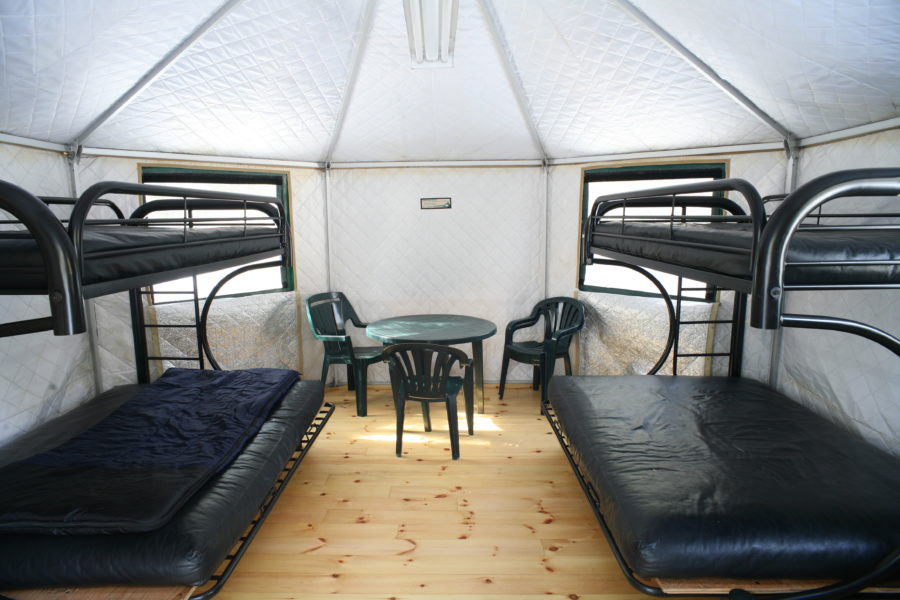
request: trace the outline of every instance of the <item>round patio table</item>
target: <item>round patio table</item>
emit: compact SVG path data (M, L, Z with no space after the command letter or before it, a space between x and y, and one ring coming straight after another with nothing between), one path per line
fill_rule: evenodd
M472 343L472 351L475 401L480 413L484 413L483 368L483 356L482 341L496 333L496 327L493 322L483 319L464 315L444 314L425 314L393 317L372 322L366 328L366 336L386 344L403 343L429 343L450 345L468 343Z

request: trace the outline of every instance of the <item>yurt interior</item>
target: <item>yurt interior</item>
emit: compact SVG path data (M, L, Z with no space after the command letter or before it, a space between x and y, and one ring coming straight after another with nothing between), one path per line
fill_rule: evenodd
M0 600L256 600L620 600L651 596L818 599L900 596L900 1L883 0L0 0Z

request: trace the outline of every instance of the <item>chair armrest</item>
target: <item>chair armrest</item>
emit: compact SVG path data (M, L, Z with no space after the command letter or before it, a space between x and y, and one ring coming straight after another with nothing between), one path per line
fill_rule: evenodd
M552 341L553 343L557 343L560 338L568 336L573 335L578 332L583 328L583 323L581 323L559 330L552 334L548 341Z
M363 322L355 315L350 316L350 320L353 324L355 326L358 328L362 328L363 329L367 327L369 323Z
M535 325L540 320L540 313L534 312L527 317L510 321L506 327L505 338L505 344L508 344L512 342L513 335L515 331Z
M326 335L318 334L313 330L313 335L317 340L324 341L347 341L350 337L346 335Z

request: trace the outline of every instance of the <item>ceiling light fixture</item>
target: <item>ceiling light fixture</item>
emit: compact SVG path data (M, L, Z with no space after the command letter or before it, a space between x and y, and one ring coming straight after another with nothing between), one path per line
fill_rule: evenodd
M429 67L452 66L458 11L458 0L404 0L404 10L407 24L408 38L413 67Z

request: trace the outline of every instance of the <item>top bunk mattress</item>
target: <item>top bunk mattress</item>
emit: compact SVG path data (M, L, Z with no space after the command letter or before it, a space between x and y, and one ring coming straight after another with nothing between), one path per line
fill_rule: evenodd
M731 223L691 223L618 222L610 220L594 224L590 234L590 250L596 254L647 260L647 266L678 274L679 268L692 269L691 277L703 279L703 274L722 275L749 282L751 278L751 257L752 233L748 225ZM785 273L785 284L794 286L839 285L875 285L900 283L900 267L896 264L864 264L875 262L900 262L900 236L895 231L875 230L845 230L805 232L801 229L793 238L787 254L789 264Z
M85 228L83 239L84 263L83 283L86 298L173 279L194 272L204 272L226 267L236 263L276 256L282 252L280 236L276 229L269 227L208 227L192 229L111 225L90 225ZM5 232L0 237L0 289L9 293L46 293L47 282L42 255L34 239L27 235Z

